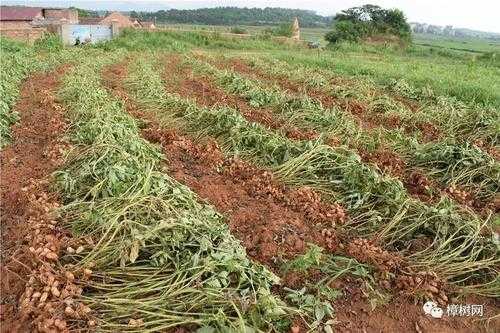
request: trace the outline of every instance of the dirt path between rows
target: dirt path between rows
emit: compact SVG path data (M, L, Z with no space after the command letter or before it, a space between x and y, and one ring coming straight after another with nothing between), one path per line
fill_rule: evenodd
M163 129L153 115L142 111L128 96L123 86L123 81L127 74L125 62L105 68L103 72L103 82L113 94L124 101L128 112L135 117L146 121L142 134L147 139L161 145L168 159L167 165L169 174L182 183L188 186L202 198L214 206L227 217L231 231L242 243L251 257L279 273L282 259L289 259L306 251L308 241L322 246L333 253L347 253L362 261L381 266L397 264L394 256L365 241L357 241L345 243L346 239L334 232L333 225L343 223L345 214L338 205L325 203L310 189L291 190L274 181L270 173L256 168L243 161L225 158L214 141L195 143L178 131ZM344 296L334 304L339 323L335 326L338 332L480 332L485 330L469 322L449 318L438 321L424 315L420 305L415 305L405 296L398 296L391 302L372 311L366 297L361 290L361 280L349 278L338 282L333 287L343 290ZM317 272L310 272L306 276L288 275L283 276L283 285L298 289L321 278Z
M70 302L81 293L81 289L74 284L75 278L73 273L63 271L58 260L62 251L71 241L70 235L58 225L58 209L60 205L59 196L49 190L50 175L62 164L63 150L68 146L63 137L66 127L63 108L57 101L55 95L59 86L59 79L69 67L63 66L52 72L33 75L26 80L22 87L19 100L14 108L20 114L20 121L12 127L12 143L0 152L1 160L1 261L1 298L0 323L2 332L68 332L69 325L64 311L66 307L64 301Z

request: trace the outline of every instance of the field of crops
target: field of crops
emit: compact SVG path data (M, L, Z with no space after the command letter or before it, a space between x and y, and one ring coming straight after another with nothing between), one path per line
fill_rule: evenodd
M500 69L496 62L407 52L350 47L319 52L260 39L240 40L178 32L130 32L107 44L64 49L52 37L29 46L2 39L1 81L2 296L0 318L6 331L79 332L492 332L499 331L500 123ZM482 316L447 314L447 306L482 305ZM442 319L425 315L421 305L432 300L445 311Z

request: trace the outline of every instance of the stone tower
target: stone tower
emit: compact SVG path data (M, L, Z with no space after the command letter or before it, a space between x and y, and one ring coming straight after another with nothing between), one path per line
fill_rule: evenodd
M298 19L299 18L295 17L292 27L292 34L291 38L297 40L301 39L300 38L300 31Z

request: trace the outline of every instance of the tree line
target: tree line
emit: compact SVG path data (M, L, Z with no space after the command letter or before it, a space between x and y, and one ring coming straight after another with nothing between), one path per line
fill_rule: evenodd
M332 23L332 17L325 17L317 14L313 11L307 10L280 8L248 8L226 7L218 7L216 8L207 8L188 10L179 10L175 9L167 10L162 10L155 12L131 12L129 16L146 21L152 21L156 19L157 23L197 24L214 25L224 25L228 26L235 25L251 25L255 26L274 25L291 22L297 16L302 27L329 27Z

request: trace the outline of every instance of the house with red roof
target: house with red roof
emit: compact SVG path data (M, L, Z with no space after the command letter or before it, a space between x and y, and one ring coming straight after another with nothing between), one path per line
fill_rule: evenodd
M78 24L78 11L70 9L52 8L31 7L17 6L0 6L0 29L28 29L34 26L40 26L52 24L59 24L63 23L74 24Z
M0 6L0 26L2 29L7 28L17 29L30 28L32 27L32 23L37 20L43 19L43 8L35 7L8 6L7 6Z

